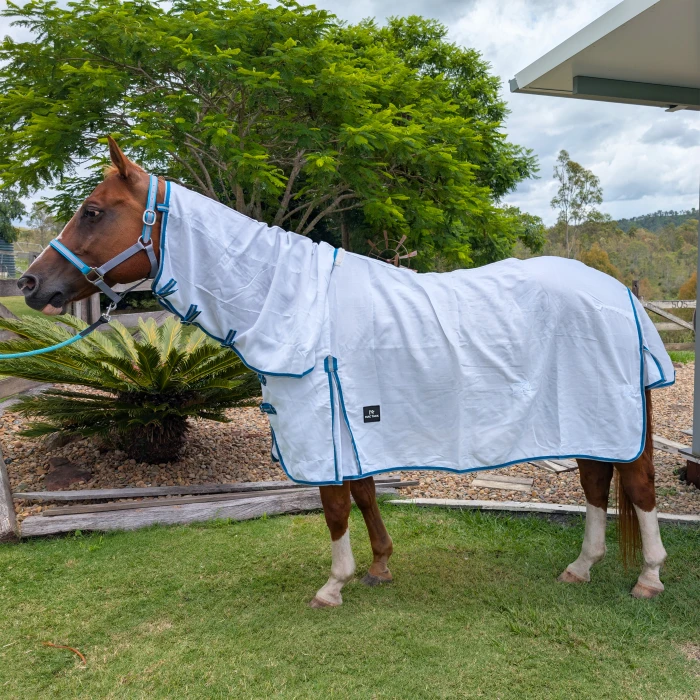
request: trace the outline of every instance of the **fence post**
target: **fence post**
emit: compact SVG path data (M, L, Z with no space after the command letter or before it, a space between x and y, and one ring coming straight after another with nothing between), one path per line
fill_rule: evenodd
M100 315L100 294L99 292L92 295L86 300L87 310L88 311L87 315L86 322L93 323L99 319Z
M9 479L5 463L0 451L0 542L16 541L19 537L19 530L13 503Z

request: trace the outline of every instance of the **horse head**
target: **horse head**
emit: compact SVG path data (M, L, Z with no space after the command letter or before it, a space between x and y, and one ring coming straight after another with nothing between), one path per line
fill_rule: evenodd
M149 188L149 174L127 158L113 139L108 137L112 166L106 170L104 179L86 199L59 235L57 241L86 265L95 270L136 243L144 225L144 208ZM62 254L52 247L47 247L17 282L29 307L50 315L62 314L69 302L81 300L98 291L92 280L97 278L95 272L84 274ZM129 283L148 276L152 268L147 253L139 252L125 260L105 274L105 282L110 286L119 283ZM152 228L153 247L156 255L159 248L161 215L158 215ZM158 181L157 201L162 201L165 187L164 182Z

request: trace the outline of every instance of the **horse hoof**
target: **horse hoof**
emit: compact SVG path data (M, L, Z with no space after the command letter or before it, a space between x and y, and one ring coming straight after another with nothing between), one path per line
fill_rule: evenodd
M638 582L631 591L631 596L637 599L651 599L659 595L663 592L663 588L654 588Z
M574 573L567 568L562 573L558 578L557 581L567 583L587 583L588 581Z
M393 582L393 578L390 572L388 570L386 573L377 575L372 574L368 572L361 580L361 583L367 586L372 587L384 584Z
M332 603L319 598L320 597L314 597L309 603L309 607L316 609L338 607L341 603Z

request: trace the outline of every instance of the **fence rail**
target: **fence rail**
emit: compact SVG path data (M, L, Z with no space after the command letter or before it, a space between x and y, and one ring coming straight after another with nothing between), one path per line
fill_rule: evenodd
M693 319L692 323L685 320L672 313L671 310L686 309L696 309L696 300L664 300L650 301L640 300L645 309L663 320L661 321L655 321L654 326L660 331L682 331L695 333L695 314L693 314ZM672 351L689 351L695 349L695 342L665 342L664 344L667 350Z

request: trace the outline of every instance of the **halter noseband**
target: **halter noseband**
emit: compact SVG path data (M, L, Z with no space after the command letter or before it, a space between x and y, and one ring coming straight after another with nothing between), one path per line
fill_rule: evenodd
M170 188L169 182L165 182L165 195L163 204L157 203L158 178L150 174L146 206L142 216L143 225L140 237L136 243L97 268L89 266L57 239L53 239L49 245L79 270L90 283L94 285L110 299L113 305L118 304L126 292L121 295L117 294L104 280L104 276L114 268L126 260L143 251L147 253L151 266L150 272L147 279L154 279L157 273L158 265L151 238L152 229L157 220L157 212L168 212ZM95 275L92 279L89 275Z
M145 210L142 217L143 224L141 235L136 243L97 268L89 266L57 239L54 239L48 244L80 271L90 283L94 285L111 300L109 307L95 322L66 340L49 347L22 352L0 355L0 360L34 356L50 352L71 344L85 337L110 320L110 313L131 289L127 290L121 294L116 293L104 280L104 276L111 270L126 260L143 251L148 255L151 267L149 275L146 279L154 279L157 273L158 265L151 238L152 229L157 220L157 212L164 212L164 218L161 228L161 235L165 227L165 218L169 209L170 183L165 181L165 194L163 203L157 203L158 177L149 174L149 185ZM89 278L94 272L95 278ZM140 281L133 286L139 286Z

